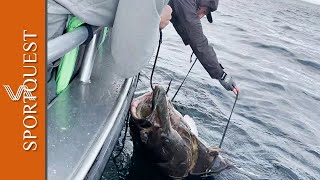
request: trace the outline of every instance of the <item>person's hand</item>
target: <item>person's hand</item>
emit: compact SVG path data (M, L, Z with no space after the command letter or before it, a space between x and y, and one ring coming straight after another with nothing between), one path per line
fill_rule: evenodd
M164 29L169 23L171 19L172 8L168 5L166 5L163 9L161 14L160 17L160 23L159 27L160 29Z
M230 75L228 75L225 73L224 73L221 78L222 79L219 79L220 84L227 90L229 91L233 91L235 95L236 93L236 96L239 92L239 88L237 87L235 82Z

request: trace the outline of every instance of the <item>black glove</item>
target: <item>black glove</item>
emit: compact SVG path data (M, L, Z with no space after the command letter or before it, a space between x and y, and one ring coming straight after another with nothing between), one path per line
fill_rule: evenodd
M219 80L220 83L225 89L229 91L234 91L232 90L236 87L236 83L233 80L231 76L228 75L224 72L222 76Z

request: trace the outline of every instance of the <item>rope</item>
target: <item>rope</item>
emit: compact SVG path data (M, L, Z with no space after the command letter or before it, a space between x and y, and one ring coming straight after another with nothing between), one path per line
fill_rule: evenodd
M125 128L125 132L124 136L122 140L122 144L121 148L119 152L116 156L113 157L116 158L122 153L122 152L124 148L125 144L126 137L127 135L128 126L129 122L128 124L128 120L130 116L129 113L130 115L129 111L125 121L126 125Z
M115 165L119 179L126 179L123 177L123 173L122 175L121 170L125 169L125 167L122 167L120 168L117 162L116 158L120 157L119 156L123 151L125 144L125 142L127 134L129 122L130 113L128 112L125 122L126 123L124 136L122 140L122 145L120 149L118 154L114 156L112 153L112 158L113 162Z

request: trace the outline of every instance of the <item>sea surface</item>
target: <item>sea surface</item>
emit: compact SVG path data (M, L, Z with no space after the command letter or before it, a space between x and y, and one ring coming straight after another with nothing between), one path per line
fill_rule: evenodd
M240 94L222 148L222 156L231 162L237 168L228 170L217 176L218 179L320 179L320 6L302 1L294 0L221 0L218 11L212 14L214 20L212 24L208 23L204 17L202 20L203 30L209 41L210 45L214 47L220 62L228 74L232 75L240 89ZM218 146L235 98L234 94L223 89L217 80L212 80L198 61L175 99L175 105L182 114L187 114L195 120L201 137L211 146ZM163 40L153 81L166 87L172 78L169 96L172 97L191 66L190 60L191 50L190 46L185 46L173 27L169 25L163 32ZM137 163L132 163L132 144L127 136L124 151L121 156L117 158L117 166L110 160L101 179L133 179L131 174L152 172L145 169ZM142 73L136 94L140 95L150 90L149 79L154 58Z

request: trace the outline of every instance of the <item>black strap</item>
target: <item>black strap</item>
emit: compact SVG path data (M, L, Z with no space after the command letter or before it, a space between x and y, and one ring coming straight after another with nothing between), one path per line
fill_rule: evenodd
M88 45L92 39L93 37L93 29L91 25L89 24L85 24L83 25L87 28L88 32L88 37L84 43L84 44Z

